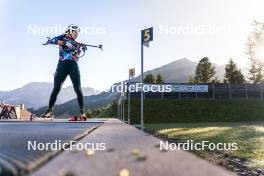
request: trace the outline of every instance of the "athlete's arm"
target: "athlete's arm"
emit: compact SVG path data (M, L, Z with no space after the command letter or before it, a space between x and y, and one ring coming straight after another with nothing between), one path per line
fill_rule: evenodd
M65 35L61 35L56 37L55 37L50 40L50 44L52 44L61 46L65 44L65 41L64 43L63 39Z
M61 35L57 37L55 37L50 40L50 44L58 45L61 46L65 46L69 48L70 49L74 49L75 47L71 42L67 41L64 40L65 35L63 35L65 34Z
M65 44L65 42L60 40L58 40L57 43L57 45L61 46Z

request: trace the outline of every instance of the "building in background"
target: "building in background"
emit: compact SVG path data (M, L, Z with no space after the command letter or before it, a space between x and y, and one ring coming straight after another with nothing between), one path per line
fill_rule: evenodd
M24 104L17 105L5 104L3 101L0 105L0 119L9 119L26 120L30 120L32 113L30 112L26 109Z

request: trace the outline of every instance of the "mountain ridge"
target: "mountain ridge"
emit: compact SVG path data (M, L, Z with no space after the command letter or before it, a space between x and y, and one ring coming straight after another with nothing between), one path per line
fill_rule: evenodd
M7 103L14 104L24 104L29 108L34 108L34 109L47 105L49 100L50 95L53 88L53 83L43 82L31 82L21 87L7 91L0 91L0 100L2 100ZM66 102L76 97L76 95L72 86L67 86L69 87L62 88L58 96L58 98L56 104L61 104ZM95 95L99 94L101 92L93 88L87 87L82 87L82 89L84 96Z

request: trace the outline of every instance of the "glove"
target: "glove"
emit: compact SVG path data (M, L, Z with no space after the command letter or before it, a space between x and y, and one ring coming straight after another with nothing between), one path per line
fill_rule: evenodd
M47 39L47 42L42 44L42 45L46 45L51 44L51 40L50 37L47 37L48 41Z

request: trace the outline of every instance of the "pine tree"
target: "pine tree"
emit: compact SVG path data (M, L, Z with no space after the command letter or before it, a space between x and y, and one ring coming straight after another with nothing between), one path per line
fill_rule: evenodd
M232 59L230 58L229 62L228 63L227 65L226 63L225 71L224 82L226 83L237 84L241 84L245 82L245 80L244 76L241 72L241 70L238 70L237 66L236 65Z
M157 84L161 84L164 83L163 78L161 75L162 74L158 74L156 78L156 82Z
M202 58L199 62L199 63L196 68L195 72L195 76L194 78L196 83L210 83L215 79L216 73L215 68L211 62L210 62L208 57L206 57Z
M144 80L144 83L148 83L151 84L155 83L155 79L153 75L150 73L148 74L147 74Z

